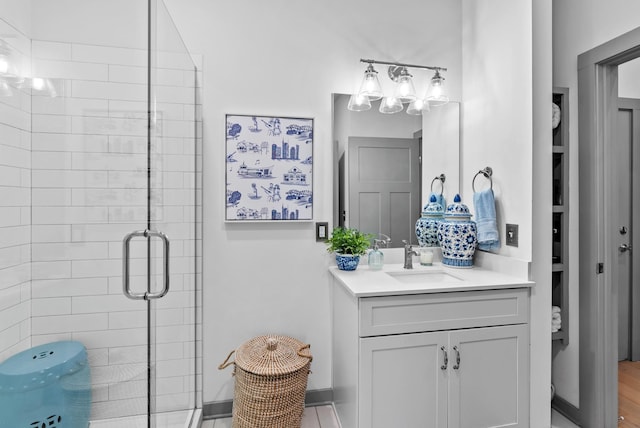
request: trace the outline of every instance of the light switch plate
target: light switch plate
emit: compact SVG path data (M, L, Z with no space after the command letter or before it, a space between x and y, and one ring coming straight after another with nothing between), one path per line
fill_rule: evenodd
M315 223L316 227L316 241L326 241L328 238L328 222L317 222Z
M511 246L518 247L518 225L512 224L506 224L506 245Z

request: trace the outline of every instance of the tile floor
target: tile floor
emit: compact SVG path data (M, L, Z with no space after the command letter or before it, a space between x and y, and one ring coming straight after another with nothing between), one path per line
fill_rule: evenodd
M322 405L324 406L306 407L303 416L301 428L340 428L332 406L330 405ZM225 418L223 419L219 419L205 420L200 428L231 428L231 418Z
M303 415L302 428L341 428L334 413L332 406L326 404L325 406L307 407ZM552 410L552 428L576 428L578 427L554 410ZM231 428L231 418L225 418L223 419L216 419L203 421L202 428Z

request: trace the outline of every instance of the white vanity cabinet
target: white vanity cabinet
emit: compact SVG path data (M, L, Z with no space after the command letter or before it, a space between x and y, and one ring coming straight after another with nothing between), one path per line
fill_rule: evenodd
M529 423L529 287L488 290L358 297L336 280L333 291L333 332L334 402L343 428L421 427L446 428L526 427Z

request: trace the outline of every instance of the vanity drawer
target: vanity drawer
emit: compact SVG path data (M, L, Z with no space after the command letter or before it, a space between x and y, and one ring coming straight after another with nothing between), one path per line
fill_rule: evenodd
M478 327L527 323L529 318L529 288L474 291L360 298L359 336L362 337Z

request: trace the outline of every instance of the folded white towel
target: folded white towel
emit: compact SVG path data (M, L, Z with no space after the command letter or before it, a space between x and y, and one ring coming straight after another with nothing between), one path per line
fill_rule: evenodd
M559 313L561 312L561 308L558 306L552 306L552 314L555 313Z
M552 319L561 319L561 314L559 313L555 313L552 315Z

